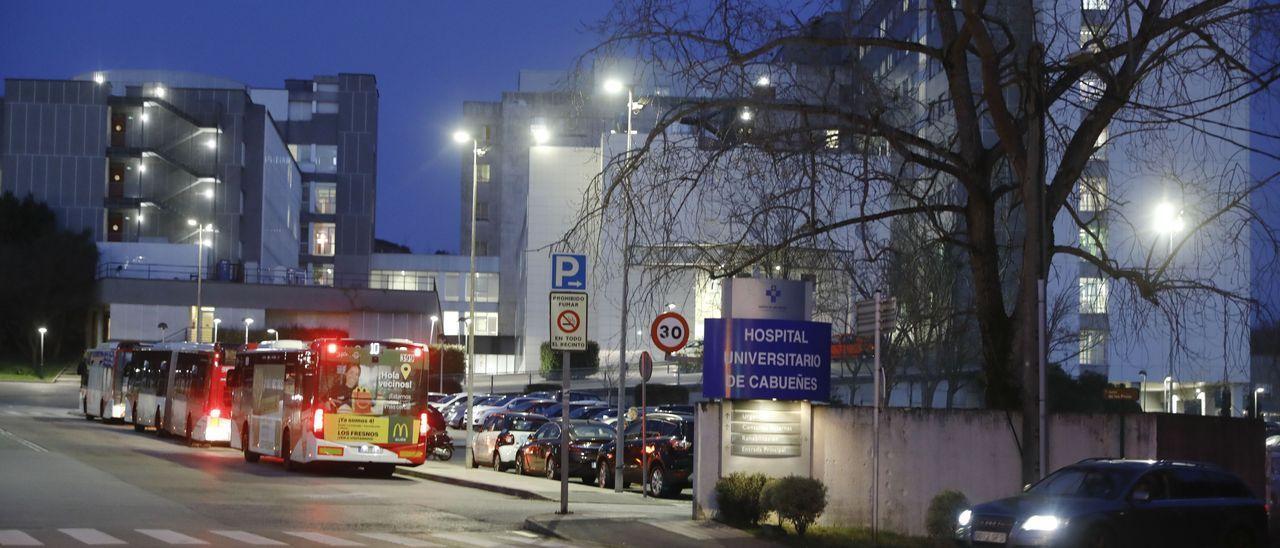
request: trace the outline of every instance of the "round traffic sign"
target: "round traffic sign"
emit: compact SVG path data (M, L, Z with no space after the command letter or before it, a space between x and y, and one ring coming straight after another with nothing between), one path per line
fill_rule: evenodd
M682 316L675 312L667 312L658 316L651 325L651 338L656 347L668 353L677 352L687 344L689 337L689 329L688 324Z
M573 333L578 329L581 323L578 314L571 310L565 310L560 313L557 318L557 324L563 333Z
M639 370L641 378L644 382L648 382L651 377L653 368L653 362L650 355L646 350L640 354L639 363Z

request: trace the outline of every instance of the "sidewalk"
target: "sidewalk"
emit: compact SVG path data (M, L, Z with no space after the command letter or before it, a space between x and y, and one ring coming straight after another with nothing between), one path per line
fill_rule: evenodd
M525 530L561 538L575 545L614 546L660 546L664 548L718 545L740 548L775 545L737 530L715 523L691 521L692 507L688 489L677 499L645 498L637 491L618 493L573 481L569 484L569 516L556 515L559 508L560 482L533 476L519 476L511 472L498 472L485 468L471 469L462 465L462 459L455 455L455 460L447 463L430 461L414 468L400 467L398 473L412 477L494 492L545 503L545 511L526 519Z

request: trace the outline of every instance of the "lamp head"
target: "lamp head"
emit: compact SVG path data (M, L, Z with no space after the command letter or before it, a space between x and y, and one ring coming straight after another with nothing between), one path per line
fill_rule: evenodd
M43 335L47 333L47 328L43 327L39 327L37 330L40 335Z
M453 142L460 144L464 144L472 139L469 133L464 130L459 129L453 132L452 136Z
M547 143L551 137L551 133L548 127L541 124L531 126L532 137L536 145L542 145Z
M603 85L604 91L611 94L618 94L625 90L625 86L621 80L616 78L608 78Z
M254 323L254 319L249 317L245 317L243 321L244 321L245 325L251 325Z

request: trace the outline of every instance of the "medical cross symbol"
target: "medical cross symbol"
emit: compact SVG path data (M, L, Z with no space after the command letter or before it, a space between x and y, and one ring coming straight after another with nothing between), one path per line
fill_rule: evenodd
M771 285L770 289L765 292L768 297L770 298L771 304L776 304L777 300L781 295L781 291L777 287L776 285Z

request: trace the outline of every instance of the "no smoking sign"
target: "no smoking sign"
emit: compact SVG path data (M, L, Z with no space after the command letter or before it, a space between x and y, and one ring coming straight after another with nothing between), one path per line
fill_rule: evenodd
M587 349L587 330L586 326L588 297L586 293L574 292L550 292L550 346L552 350L582 351Z

